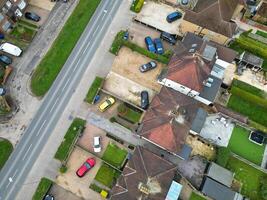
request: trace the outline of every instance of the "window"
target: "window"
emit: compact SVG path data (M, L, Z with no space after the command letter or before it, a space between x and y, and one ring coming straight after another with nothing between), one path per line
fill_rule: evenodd
M16 9L15 14L17 17L22 17L22 12L18 9Z
M8 2L7 0L6 5L8 8L11 8L12 4L9 0Z
M4 18L4 17L2 13L0 13L0 23Z
M2 26L2 28L5 32L6 31L11 27L11 23L8 21L6 21Z
M180 86L180 88L185 89L187 89L183 86Z
M18 4L18 6L22 11L26 6L26 2L24 0L20 0L22 1Z

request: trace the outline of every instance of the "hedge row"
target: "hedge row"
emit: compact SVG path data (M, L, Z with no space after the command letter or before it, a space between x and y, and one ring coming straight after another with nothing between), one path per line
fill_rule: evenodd
M130 9L131 10L134 12L139 13L141 10L143 6L144 2L144 0L133 0L133 2Z
M129 48L133 51L135 51L152 59L165 64L168 64L170 59L172 55L172 53L171 51L167 51L162 55L156 54L149 51L148 50L141 47L136 44L129 41L123 39L123 37L125 33L125 31L120 31L116 36L111 46L110 51L112 54L117 55L119 51L122 46L125 46Z
M102 85L104 81L105 80L101 77L96 76L93 82L88 91L86 96L85 101L91 104L92 104L94 100L96 95L97 95L99 89Z

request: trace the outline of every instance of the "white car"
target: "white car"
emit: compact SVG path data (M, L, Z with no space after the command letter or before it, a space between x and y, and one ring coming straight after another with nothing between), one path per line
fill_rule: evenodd
M20 56L22 52L22 50L18 47L12 44L8 43L4 43L0 45L0 50L14 56Z
M101 140L100 136L96 136L95 138L94 136L94 142L93 146L94 148L94 152L98 153L101 152L101 148L100 141Z

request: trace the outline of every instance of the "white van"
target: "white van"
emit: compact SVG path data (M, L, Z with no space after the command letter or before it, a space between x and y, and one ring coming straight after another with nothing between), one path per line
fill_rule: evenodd
M12 44L8 43L4 43L0 45L0 50L7 53L12 55L15 56L20 56L22 52L22 50L18 47Z

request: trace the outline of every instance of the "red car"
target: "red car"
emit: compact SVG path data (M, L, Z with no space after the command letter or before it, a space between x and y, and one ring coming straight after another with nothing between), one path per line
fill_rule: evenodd
M93 158L88 158L84 164L76 171L76 173L78 177L83 177L93 166L94 168L95 163L95 159Z

